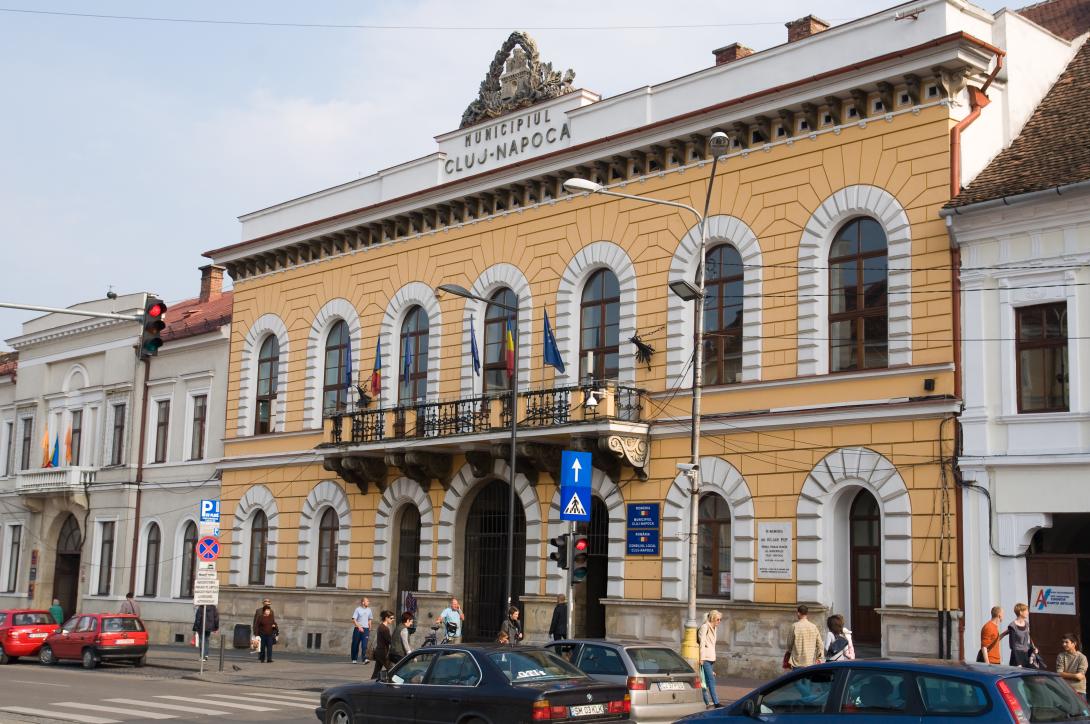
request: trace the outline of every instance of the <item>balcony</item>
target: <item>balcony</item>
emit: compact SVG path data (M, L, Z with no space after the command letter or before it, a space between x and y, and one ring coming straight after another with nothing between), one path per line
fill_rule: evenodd
M384 486L390 465L399 468L402 474L428 486L433 479L444 485L449 482L453 454L462 453L477 474L486 475L495 459L508 459L510 453L511 397L506 393L443 401L428 401L387 408L349 410L328 415L329 430L324 467L365 490L368 483ZM536 483L538 471L558 474L560 451L565 448L583 449L596 454L595 466L619 474L619 465L626 462L643 478L647 462L647 423L644 417L644 390L606 383L593 385L520 391L517 396L519 471Z
M18 472L16 478L15 492L20 495L37 496L60 494L83 494L86 490L86 486L94 483L97 469L85 467L72 466L63 468L48 468Z

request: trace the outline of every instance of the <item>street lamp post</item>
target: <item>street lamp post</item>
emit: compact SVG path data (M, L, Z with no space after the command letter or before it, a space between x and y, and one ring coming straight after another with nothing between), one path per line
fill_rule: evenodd
M514 307L495 300L490 300L474 294L462 286L454 284L443 284L436 289L436 293L445 292L468 299L497 306L513 317L513 368L509 403L510 407L510 447L507 548L505 582L506 598L505 619L513 601L514 530L515 524L515 487L517 444L517 382L519 366L519 341L518 296Z
M694 664L698 661L699 655L696 633L699 624L696 607L699 519L701 402L703 378L703 313L705 294L705 277L704 268L708 232L706 223L719 155L726 151L729 142L726 134L717 131L708 139L713 158L703 213L691 206L681 203L612 191L590 180L575 178L564 181L564 187L570 191L582 191L674 207L688 211L697 219L700 241L695 285L683 279L670 283L671 290L685 301L694 301L694 342L692 396L692 428L690 446L690 464L679 465L690 481L689 571L687 609L687 618L681 648L682 656Z

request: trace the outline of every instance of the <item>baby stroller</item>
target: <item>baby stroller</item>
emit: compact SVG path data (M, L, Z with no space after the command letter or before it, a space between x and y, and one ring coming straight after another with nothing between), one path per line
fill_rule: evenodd
M423 646L430 646L441 645L451 643L457 631L457 625L450 622L444 622L445 633L441 641L438 640L438 632L440 628L440 624L432 624L431 631L425 638L423 642Z

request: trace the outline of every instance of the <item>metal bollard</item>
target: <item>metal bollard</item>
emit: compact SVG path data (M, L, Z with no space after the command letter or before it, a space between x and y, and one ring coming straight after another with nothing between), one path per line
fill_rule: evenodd
M224 635L221 633L219 636L219 672L223 672L224 668L224 649L225 645L224 640Z

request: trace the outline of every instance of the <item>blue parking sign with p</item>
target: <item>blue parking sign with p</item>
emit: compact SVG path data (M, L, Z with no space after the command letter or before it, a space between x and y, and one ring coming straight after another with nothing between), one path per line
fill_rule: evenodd
M217 499L202 499L200 505L200 522L220 522L220 501Z

